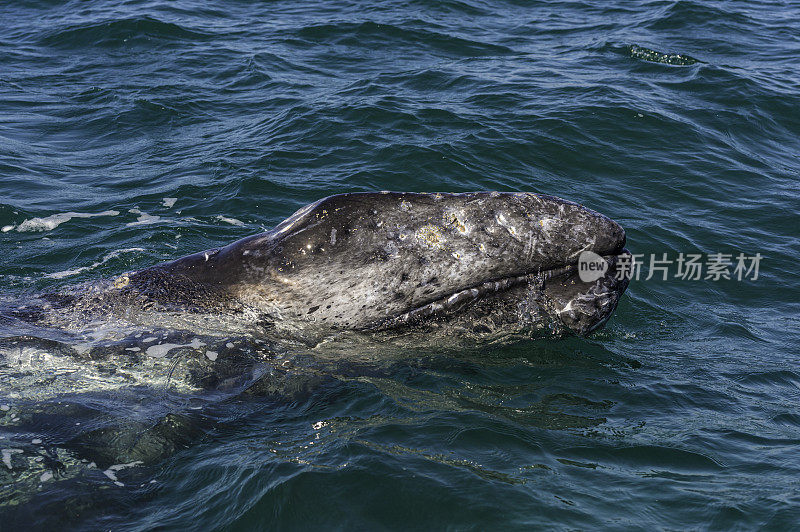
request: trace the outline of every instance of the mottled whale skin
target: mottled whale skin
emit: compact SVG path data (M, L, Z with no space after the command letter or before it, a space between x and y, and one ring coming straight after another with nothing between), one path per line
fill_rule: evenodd
M610 218L575 203L551 196L532 193L344 193L326 198L304 207L270 231L245 238L227 246L198 253L120 277L116 289L169 306L220 307L256 312L272 330L384 330L436 323L503 335L546 321L583 336L599 328L609 319L628 283L617 275L618 257L625 253L625 230ZM576 267L579 255L587 249L608 260L610 268L602 278L590 283L580 281Z

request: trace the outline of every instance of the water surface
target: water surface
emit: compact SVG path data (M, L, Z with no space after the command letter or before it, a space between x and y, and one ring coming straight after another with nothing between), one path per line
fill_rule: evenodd
M792 528L800 521L800 434L798 186L800 139L799 7L791 2L585 1L238 2L3 2L0 6L0 294L3 304L23 302L39 292L96 281L268 229L305 204L332 193L381 190L434 191L510 190L543 192L572 199L610 216L627 228L629 249L638 254L762 254L757 280L642 279L634 281L606 329L590 338L543 339L471 349L382 349L353 342L318 353L281 353L233 334L218 360L229 360L227 375L204 374L214 394L180 388L181 376L213 367L204 349L180 348L171 355L128 366L76 359L44 345L4 345L0 358L0 518L18 527L139 530L153 528L445 528ZM2 338L34 334L6 317L0 323Z

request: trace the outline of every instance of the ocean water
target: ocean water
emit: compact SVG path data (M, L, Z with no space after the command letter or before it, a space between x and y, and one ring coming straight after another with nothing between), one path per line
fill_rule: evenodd
M190 345L149 363L122 365L64 354L59 343L4 316L0 321L0 529L87 529L551 529L798 529L800 521L800 224L800 6L795 2L638 0L630 2L444 0L396 2L177 2L87 0L0 2L0 302L19 305L43 292L91 283L268 229L303 205L330 194L357 191L535 191L576 200L621 222L643 266L605 329L588 338L551 338L463 349L412 348L384 353L380 346L342 343L326 353L277 353L237 335L219 359L237 360L229 374L212 376L214 393L187 392L172 380L205 355ZM650 267L650 257L701 255L703 261L716 254L760 258L758 276L686 279Z

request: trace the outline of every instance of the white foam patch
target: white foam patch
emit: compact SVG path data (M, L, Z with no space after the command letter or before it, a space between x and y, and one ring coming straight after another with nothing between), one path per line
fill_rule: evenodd
M201 347L206 345L198 339L195 339L188 344L182 344L166 343L153 345L147 348L145 352L148 356L158 358L164 357L171 350L182 347L190 347L194 349L198 349Z
M205 354L208 359L212 361L214 361L217 359L218 355L219 354L215 351L213 351L207 350Z
M142 461L135 461L125 464L116 464L111 466L102 473L111 480L118 486L124 486L123 482L119 482L116 473L121 470L139 465L143 463Z
M161 216L156 216L145 213L138 209L131 209L127 212L139 215L137 221L128 223L125 225L129 227L131 226L146 225L156 223L162 220Z
M50 278L56 279L60 279L76 275L82 272L86 271L90 269L90 267L81 267L76 269L70 270L65 270L52 273L48 274L45 274L45 277Z
M11 458L12 454L19 454L24 451L21 449L3 449L0 451L0 455L2 455L2 462L6 465L8 469L12 469L12 465Z
M237 219L223 216L222 215L218 215L214 218L216 219L223 222L236 226L245 226L245 223Z
M73 345L72 348L75 350L77 354L81 355L87 352L92 346L93 345L89 342L81 342L83 343L78 343Z
M98 261L89 266L80 267L75 269L56 272L44 275L48 278L61 279L76 275L83 272L92 270L104 264L110 260L124 253L135 252L145 252L144 248L128 248L124 249L116 250L108 254Z
M162 199L162 205L167 208L172 208L176 202L178 198L170 197L166 197Z
M539 224L545 234L549 233L557 224L556 220L552 218L542 218L539 222Z
M146 349L146 354L149 356L158 358L163 357L171 350L183 346L183 344L164 343L166 344L158 344L151 346Z
M116 216L120 214L117 210L109 210L98 213L89 213L69 212L56 214L46 217L41 218L37 217L26 220L15 227L18 232L37 232L53 230L60 225L74 218L87 218L109 216ZM16 226L6 226L2 229L4 233L11 230Z

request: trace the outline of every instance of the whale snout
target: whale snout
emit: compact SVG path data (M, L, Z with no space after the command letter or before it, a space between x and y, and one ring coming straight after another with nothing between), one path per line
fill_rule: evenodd
M630 270L632 263L632 256L627 249L622 248L619 253L600 258L605 264L602 274L589 282L582 279L579 263L577 271L571 269L559 278L552 279L545 283L544 290L550 310L568 330L580 335L587 335L605 325L617 306L630 281Z

